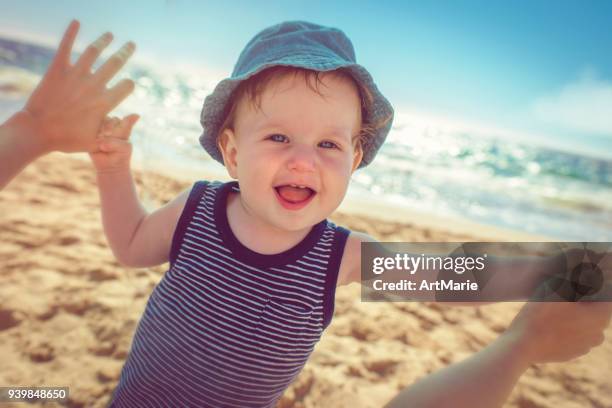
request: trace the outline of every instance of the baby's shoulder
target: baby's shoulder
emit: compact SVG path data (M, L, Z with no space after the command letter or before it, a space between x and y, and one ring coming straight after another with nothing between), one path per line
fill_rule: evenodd
M356 231L350 231L345 246L340 266L337 286L346 285L360 280L361 243L364 242L374 242L377 240L365 233Z
M205 197L212 198L218 194L225 185L230 183L225 182L217 180L197 180L186 190L189 201L190 200L198 201L204 199Z
M195 182L190 186L186 188L177 196L166 204L161 210L163 213L167 213L172 219L171 225L175 226L182 219L187 222L197 207L204 198L210 188L218 187L221 182L202 180L200 180Z

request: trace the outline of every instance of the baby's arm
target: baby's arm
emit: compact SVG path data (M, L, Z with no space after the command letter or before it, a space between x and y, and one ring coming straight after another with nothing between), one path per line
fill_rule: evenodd
M128 140L132 128L138 117L132 114L120 121L116 119L107 121L101 133L97 151L90 154L96 170L102 210L102 217L105 234L113 252L119 262L126 266L137 267L144 267L158 265L168 261L174 230L187 199L189 191L184 192L163 207L149 214L140 203L130 169L131 145Z

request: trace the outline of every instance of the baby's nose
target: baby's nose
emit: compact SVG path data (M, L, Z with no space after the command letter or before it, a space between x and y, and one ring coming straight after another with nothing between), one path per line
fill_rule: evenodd
M296 146L293 150L288 162L288 166L289 170L292 170L304 172L309 172L314 171L316 166L315 163L316 159L315 156L315 152L311 148L304 146Z

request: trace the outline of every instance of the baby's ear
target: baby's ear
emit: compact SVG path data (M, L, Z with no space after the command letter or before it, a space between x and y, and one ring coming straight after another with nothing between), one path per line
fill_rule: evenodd
M233 179L237 179L237 145L235 139L235 133L231 129L227 128L222 131L217 139L217 145L222 154L223 158L224 165L227 169L228 173Z
M356 144L354 154L354 159L352 168L351 172L354 172L358 167L362 160L363 156L363 150L362 146L361 141L357 141Z

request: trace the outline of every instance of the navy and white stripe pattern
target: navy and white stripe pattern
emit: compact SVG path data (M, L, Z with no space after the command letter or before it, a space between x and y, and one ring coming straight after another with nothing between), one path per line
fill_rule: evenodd
M229 227L226 210L227 198L230 191L240 192L237 182L197 182L192 190L174 234L171 256L171 267L153 291L135 333L130 351L111 403L112 407L154 406L173 407L272 407L302 369L325 328L329 325L333 313L335 289L340 262L349 231L326 220L314 226L306 237L296 246L280 254L264 255L252 251L239 242Z

